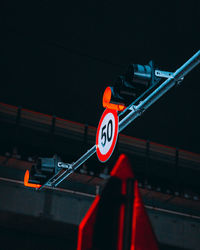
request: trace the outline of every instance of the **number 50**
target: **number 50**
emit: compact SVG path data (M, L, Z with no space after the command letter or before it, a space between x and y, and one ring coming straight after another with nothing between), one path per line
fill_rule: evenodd
M111 119L110 119L107 125L106 123L102 128L101 131L101 140L103 140L103 142L101 142L102 146L104 147L106 145L107 141L110 142L112 138L113 132L113 123ZM107 131L106 129L107 127Z

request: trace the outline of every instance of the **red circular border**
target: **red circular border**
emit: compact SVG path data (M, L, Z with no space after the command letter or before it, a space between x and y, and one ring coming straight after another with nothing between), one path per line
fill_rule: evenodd
M118 114L116 110L108 109L107 107L103 113L100 120L97 130L96 139L96 151L98 159L102 162L106 162L110 157L112 153L114 150L116 143L118 135ZM105 117L108 113L112 113L114 117L115 123L115 128L113 140L112 144L108 152L104 155L100 152L98 145L98 143L99 131L102 123Z

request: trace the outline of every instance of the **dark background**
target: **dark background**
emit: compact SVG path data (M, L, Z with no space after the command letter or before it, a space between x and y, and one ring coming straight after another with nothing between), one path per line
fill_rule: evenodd
M130 62L144 64L153 59L162 70L174 71L195 53L199 49L200 39L200 27L199 16L200 2L195 0L185 1L116 1L112 0L60 1L38 1L2 1L0 8L1 23L0 54L0 101L49 114L53 114L63 118L91 125L97 126L103 110L101 102L103 92L106 86L112 82L126 67ZM200 153L199 143L200 137L200 120L199 116L200 90L199 83L200 65L185 78L181 86L174 88L125 130L124 133L168 145Z

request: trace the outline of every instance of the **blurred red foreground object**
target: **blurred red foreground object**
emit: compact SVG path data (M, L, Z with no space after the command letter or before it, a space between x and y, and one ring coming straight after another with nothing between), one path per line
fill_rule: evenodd
M125 155L121 155L118 160L111 173L111 176L100 196L97 196L79 226L77 250L101 250L105 249L122 250L158 250L158 245L150 222L141 199L138 187L138 184L134 177L133 171L127 157Z

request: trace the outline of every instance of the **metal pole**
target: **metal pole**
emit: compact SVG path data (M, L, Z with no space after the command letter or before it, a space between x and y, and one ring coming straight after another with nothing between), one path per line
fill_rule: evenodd
M169 90L179 81L186 75L196 66L200 63L200 50L184 64L173 74L172 73L172 77L163 82L158 88L154 91L145 99L132 111L120 121L119 126L119 132L120 132L125 128L134 120L139 116L155 102Z
M96 145L95 145L91 148L83 155L74 163L73 162L72 169L73 170L67 171L69 170L64 171L52 184L55 186L57 186L59 184L72 173L81 165L91 157L96 151Z
M173 73L171 77L165 81L155 90L145 99L137 106L135 107L133 111L132 111L119 122L119 132L120 132L125 128L134 120L139 116L148 108L162 96L169 90L186 75L195 67L200 63L200 50L194 55L184 64L174 73ZM90 149L74 163L72 165L72 169L70 170L66 170L51 183L53 186L57 186L59 184L72 173L87 160L96 152L96 145L95 145Z

